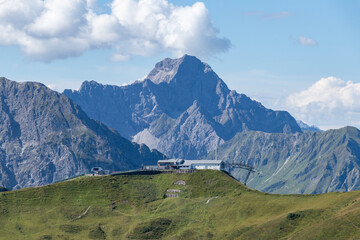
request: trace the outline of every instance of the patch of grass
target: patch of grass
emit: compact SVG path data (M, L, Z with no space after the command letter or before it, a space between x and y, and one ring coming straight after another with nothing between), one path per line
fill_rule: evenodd
M88 237L91 239L97 239L101 240L106 239L106 235L102 228L100 227L102 226L99 226L94 229L90 231Z
M62 231L66 233L76 234L82 231L83 229L84 231L84 227L77 225L62 225L58 228Z
M133 232L129 237L131 239L161 239L164 234L170 226L172 222L170 219L164 218L160 218L151 221L147 223L141 224L135 228Z
M287 216L287 220L296 220L296 219L301 217L302 215L298 213L289 213Z
M53 239L51 235L42 235L44 236L40 237L40 240L52 240Z

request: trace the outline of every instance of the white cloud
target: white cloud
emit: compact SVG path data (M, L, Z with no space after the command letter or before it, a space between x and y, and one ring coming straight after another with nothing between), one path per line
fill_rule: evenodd
M56 90L56 85L54 84L49 84L45 86L49 87L48 88L52 90Z
M111 60L115 62L120 61L126 61L130 60L131 56L130 58L130 55L127 55L117 54L116 53L111 56Z
M89 8L93 9L98 7L97 0L89 0L85 1L87 2L88 9Z
M115 0L110 4L111 12L107 14L97 14L94 9L97 8L97 0L0 0L0 45L18 45L30 59L42 61L50 61L56 59L77 56L90 49L99 48L113 48L112 60L118 60L123 61L128 59L133 55L139 55L146 56L168 51L177 56L187 53L203 57L208 57L227 50L230 46L230 40L218 37L218 31L213 25L207 9L202 1L189 6L176 6L165 0Z
M0 25L4 26L8 25L13 26L20 29L25 25L29 23L35 19L41 12L43 7L43 3L42 0L29 0L25 1L21 0L0 0Z
M61 38L69 36L75 36L81 29L86 23L87 5L85 1L81 0L46 0L44 2L43 9L40 15L34 19L32 23L27 26L29 33L36 37L44 37L48 38L53 37L57 37Z
M298 40L301 45L310 46L314 46L318 45L317 41L314 40L314 39L307 37L301 36L300 35Z
M324 129L336 126L340 127L347 125L353 125L359 127L360 125L359 118L360 120L360 83L355 83L351 81L344 81L338 78L332 77L322 78L307 89L303 91L290 95L287 99L287 109L297 118L324 128Z

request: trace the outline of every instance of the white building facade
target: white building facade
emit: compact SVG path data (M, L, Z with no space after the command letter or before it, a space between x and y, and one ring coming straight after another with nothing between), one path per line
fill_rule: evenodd
M174 159L168 159L166 160L159 160L158 163L158 169L161 170L170 170L180 169L182 170L191 169L206 170L204 169L214 170L218 170L222 171L226 170L226 163L222 160L194 160Z

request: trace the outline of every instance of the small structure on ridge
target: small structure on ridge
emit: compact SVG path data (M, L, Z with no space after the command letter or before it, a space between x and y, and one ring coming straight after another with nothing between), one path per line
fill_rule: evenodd
M194 160L174 159L169 159L165 160L159 160L158 163L158 170L178 170L203 169L207 169L225 171L226 169L226 165L224 161L222 160Z
M108 175L110 172L109 170L105 170L100 167L93 167L91 170L91 174L94 176Z

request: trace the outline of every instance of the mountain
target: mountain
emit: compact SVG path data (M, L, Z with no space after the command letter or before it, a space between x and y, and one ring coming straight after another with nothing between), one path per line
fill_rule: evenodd
M312 125L311 126L300 120L297 120L297 123L303 132L322 132L322 130L317 127L318 126Z
M230 90L209 65L192 56L186 55L178 59L166 59L156 64L154 68L143 81L139 81L127 86L119 86L103 85L93 81L85 81L78 91L67 90L63 93L76 103L92 118L96 119L117 130L122 136L140 143L144 143L150 147L157 149L170 157L179 157L191 159L196 159L215 149L225 141L230 140L236 133L251 130L268 132L289 133L302 132L294 118L288 113L284 111L273 111L264 107L259 103L242 94Z
M125 170L139 167L143 163L153 163L157 160L163 158L163 155L156 151L150 151L147 146L135 144L120 136L117 132L98 122L89 118L83 111L66 96L50 90L42 84L33 82L19 83L0 77L0 185L9 188L20 188L48 184L67 177L88 172L91 167L98 166L111 170Z
M237 134L234 138L224 144L215 152L210 153L208 158L212 158L217 154L218 157L225 160L245 163L254 167L257 173L251 174L247 185L252 188L266 192L291 194L292 193L321 193L339 191L350 191L360 189L360 131L353 127L347 127L335 130L330 130L323 132L312 132L289 134L268 133L251 131ZM233 174L240 179L244 179L245 170L239 170Z
M202 170L187 174L165 174L128 176L130 175L80 178L37 188L31 188L9 192L0 193L0 239L82 239L225 239L289 239L300 240L359 239L360 235L359 223L360 219L360 191L342 193L331 193L316 195L275 195L263 193L249 189L220 171ZM172 198L166 198L167 190L181 190ZM186 185L173 185L180 180L184 181Z

